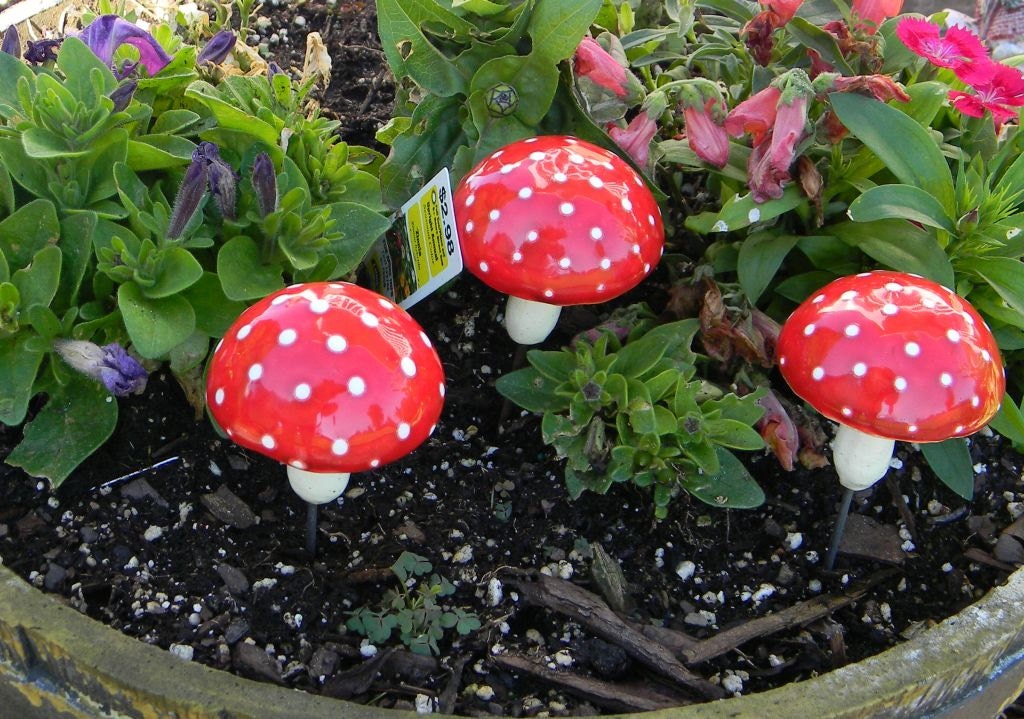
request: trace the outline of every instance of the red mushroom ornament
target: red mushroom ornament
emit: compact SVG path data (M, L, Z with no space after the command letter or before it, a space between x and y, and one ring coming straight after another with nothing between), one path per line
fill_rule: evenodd
M516 141L492 153L461 180L453 197L465 266L494 290L509 295L505 316L506 327L513 341L526 345L542 342L556 325L562 305L605 303L634 287L653 270L663 252L664 230L659 206L641 176L616 154L570 136L545 136Z
M408 313L379 294L347 282L297 284L268 296L241 314L216 348L207 374L206 399L213 418L235 443L285 463L291 487L310 505L312 527L307 526L307 547L315 549L315 507L339 496L345 490L350 473L375 468L408 454L431 434L440 414L445 390L443 367L428 337Z
M853 492L871 486L886 474L896 441L935 442L976 433L998 411L1005 389L1004 371L996 341L983 319L969 303L945 287L916 275L890 271L875 271L837 279L803 302L783 325L776 348L780 370L794 392L828 418L840 424L833 445L833 459L839 481L846 489L826 567L831 569Z

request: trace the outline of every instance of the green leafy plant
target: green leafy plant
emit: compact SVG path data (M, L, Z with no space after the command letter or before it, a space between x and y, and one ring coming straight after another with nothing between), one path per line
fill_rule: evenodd
M387 590L380 609L364 607L352 613L345 626L376 644L387 643L397 630L401 642L414 653L425 655L440 654L439 642L450 629L462 637L480 628L481 623L475 615L458 607L446 606L439 601L454 594L455 588L448 580L433 572L432 564L422 556L406 551L401 554L391 568L399 582L398 589Z
M697 357L690 345L699 328L699 320L689 319L656 326L640 322L623 343L612 332L599 332L595 340L577 340L573 346L559 351L532 350L526 355L531 366L502 376L495 385L500 393L526 410L543 414L541 425L544 440L566 461L565 481L569 496L577 499L585 490L605 494L613 484L627 482L642 488L651 488L655 517L666 518L671 500L682 491L716 507L749 508L762 504L765 495L731 450L759 450L765 443L753 427L764 411L757 403L763 389L739 398L697 376Z
M212 345L247 304L291 282L347 277L391 221L383 214L375 175L381 156L338 140L335 124L304 110L308 84L283 75L240 77L221 72L214 81L200 79L196 47L186 45L165 25L147 32L113 14L98 17L79 36L28 48L32 62L0 52L0 421L11 426L24 424L23 439L5 461L57 484L111 435L117 419L115 396L141 391L146 382L138 358L151 370L165 362L200 410L202 367ZM230 51L230 38L220 34L203 57L220 56Z
M380 174L386 202L398 207L427 179L446 166L456 180L487 154L515 140L562 130L590 136L594 131L585 115L579 112L559 65L572 54L602 7L602 0L528 0L521 2L480 0L475 2L438 3L415 0L380 0L377 4L379 34L388 63L399 82L395 116L378 137L392 146Z

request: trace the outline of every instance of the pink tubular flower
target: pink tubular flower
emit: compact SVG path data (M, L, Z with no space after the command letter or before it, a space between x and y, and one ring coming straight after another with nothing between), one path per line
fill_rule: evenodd
M647 112L641 112L631 121L625 129L610 124L607 131L611 138L641 167L647 167L650 143L657 131L658 127L655 120L651 118Z
M575 70L578 76L587 78L596 84L614 93L621 98L629 94L627 70L592 37L584 37L579 44L575 52L574 61Z
M923 18L907 18L900 21L896 29L897 36L913 52L927 59L932 65L958 70L966 64L982 61L988 57L988 52L977 36L968 30L957 26L950 26L942 37L938 26Z
M798 94L790 103L786 103L784 97L780 102L777 109L776 121L772 133L769 150L770 161L773 167L779 171L787 171L790 165L794 161L796 145L804 136L806 129L808 102L808 94Z
M793 18L802 4L804 0L761 0L761 4L778 15L784 24Z
M991 112L997 128L1004 122L1018 117L1018 111L1012 108L1024 106L1024 76L1019 69L1005 64L992 61L984 61L963 66L957 73L961 80L970 85L974 93L950 91L949 98L953 106L963 114L972 117L983 117L986 110Z
M766 134L775 123L777 107L781 92L777 87L768 86L735 106L729 113L725 120L724 127L728 134L734 137L739 137L745 134L750 134L755 145L760 143Z
M899 14L902 8L903 0L854 0L852 9L855 16L867 24L858 26L870 34L874 33L877 28L886 18L893 17Z
M747 183L755 202L761 203L771 199L779 199L783 193L782 183L791 179L788 169L780 169L773 164L769 150L771 142L770 133L762 142L755 144L748 160L748 178Z
M720 100L708 99L703 107L685 105L683 112L688 145L702 161L718 168L724 167L728 163L729 149L729 142L728 135L724 127L713 119L714 110L721 108L722 104Z

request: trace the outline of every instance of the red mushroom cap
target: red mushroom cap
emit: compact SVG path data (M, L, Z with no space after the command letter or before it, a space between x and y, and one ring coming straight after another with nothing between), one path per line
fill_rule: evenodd
M660 208L641 176L616 154L576 138L565 136L542 136L514 142L492 153L463 178L454 194L454 211L458 222L465 266L493 289L508 295L554 305L594 304L611 299L636 286L656 265L663 251L664 231Z
M234 442L294 467L315 472L356 472L385 464L409 453L429 436L441 412L445 387L442 365L429 339L410 315L388 299L357 285L336 282L295 285L266 297L241 314L216 349L209 368L206 393L208 406L214 418Z
M987 423L999 408L1006 385L999 351L992 333L974 308L951 290L919 276L890 271L876 271L838 279L817 292L794 311L781 330L777 347L779 367L793 391L830 419L872 435L901 441L933 442L971 434Z

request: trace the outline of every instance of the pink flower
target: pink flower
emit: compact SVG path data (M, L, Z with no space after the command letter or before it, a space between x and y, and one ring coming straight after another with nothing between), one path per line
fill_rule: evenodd
M611 124L608 128L608 133L615 142L641 167L645 167L648 161L650 143L658 129L655 120L651 118L647 112L641 112L630 122L626 128L621 128Z
M755 402L765 410L764 414L757 423L757 427L767 446L777 458L781 466L787 471L792 471L797 457L800 445L797 427L776 396L772 391L769 391Z
M574 61L575 70L578 76L587 78L596 84L612 92L619 97L625 97L629 92L629 80L627 70L592 37L584 37L579 44L575 52Z
M725 120L724 127L728 134L734 137L739 137L745 134L751 134L754 144L759 144L775 122L778 102L782 92L774 86L768 86L735 106L729 113Z
M795 154L796 145L805 136L808 104L808 94L798 94L787 104L785 96L780 100L772 133L769 150L770 161L773 167L779 171L784 171L788 174L788 168L792 164Z
M949 98L953 106L963 114L972 117L983 117L986 110L990 111L997 128L1004 122L1018 117L1018 111L1012 108L1024 106L1024 75L1016 68L1005 64L992 61L984 61L962 66L957 72L958 77L972 87L974 93L950 91Z
M874 33L877 28L886 18L898 15L902 8L903 0L853 0L853 14L867 23L858 26L870 34Z
M913 52L927 59L935 66L956 69L961 68L964 64L982 61L988 57L988 52L978 37L969 31L958 26L948 27L943 38L938 26L922 18L907 18L900 21L896 29L897 36Z
M755 202L761 203L771 199L779 199L783 193L782 183L791 179L788 169L781 169L775 166L771 159L771 154L769 150L771 142L770 133L763 141L754 145L748 161L748 178L747 183L752 193Z
M797 11L803 3L804 0L761 0L761 4L778 15L784 24L794 17Z
M724 167L728 163L729 149L729 142L728 135L724 127L713 119L714 110L722 108L721 100L708 99L702 108L687 104L683 110L687 139L689 146L702 161L718 168Z

